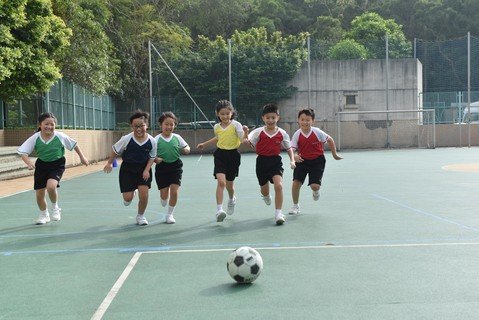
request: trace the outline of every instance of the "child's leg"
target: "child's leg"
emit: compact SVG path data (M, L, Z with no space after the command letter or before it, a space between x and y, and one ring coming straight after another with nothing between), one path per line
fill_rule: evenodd
M229 196L229 199L233 199L235 191L234 188L234 181L230 181L226 180L226 182L225 186Z
M160 197L162 206L165 207L167 203L169 195L170 195L170 187L166 187L161 189L160 190ZM171 200L170 201L171 203Z
M127 202L129 206L129 203L133 200L135 192L133 191L128 191L130 192L126 192L122 193L123 199L125 203L125 206Z
M51 202L51 203L56 204L58 201L58 195L57 191L58 181L54 179L48 179L46 189L48 193L49 198Z
M45 211L47 208L47 203L45 199L46 190L45 188L43 189L37 189L36 192L36 201L40 211Z
M299 199L300 189L302 187L302 183L298 180L294 180L292 186L292 196L293 204L296 205L299 203Z
M311 188L313 192L318 192L320 188L320 185L318 184L311 184L310 187Z
M282 176L278 175L274 175L276 176L273 176L273 181L275 193L275 206L276 210L280 210L282 209L283 197L282 180Z
M146 209L148 202L148 198L149 190L148 186L144 185L139 185L138 188L139 197L138 208L138 214L143 215Z
M179 188L180 186L176 184L171 184L169 188L166 188L170 190L169 191L170 198L169 199L169 206L171 207L175 207L177 203L178 198Z
M223 201L223 196L224 190L226 186L226 177L224 173L217 173L216 176L217 180L216 197L217 205L222 205Z
M269 189L269 182L265 183L264 185L260 186L260 191L263 197L264 197L268 196L270 192Z

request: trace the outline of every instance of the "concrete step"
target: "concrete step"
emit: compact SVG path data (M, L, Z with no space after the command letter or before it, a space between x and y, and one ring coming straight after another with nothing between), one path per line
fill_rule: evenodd
M26 166L25 166L21 169L19 169L11 171L4 172L0 172L0 181L3 180L7 180L19 178L32 175L34 174L34 170L28 170Z
M11 155L0 155L0 163L7 163L14 162L19 160L23 162L24 161L20 159L22 158L17 154L13 154Z
M19 146L10 146L8 147L0 147L0 157L14 155L18 154L17 153L17 148L18 150Z

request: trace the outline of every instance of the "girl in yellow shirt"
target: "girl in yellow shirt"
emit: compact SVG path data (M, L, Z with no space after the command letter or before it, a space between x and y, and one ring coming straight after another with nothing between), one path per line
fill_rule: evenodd
M215 107L217 116L220 122L214 125L214 137L204 142L197 145L198 149L202 150L210 144L216 143L217 147L214 153L214 176L217 181L216 195L217 207L216 218L217 222L222 222L225 218L227 213L230 215L234 213L234 209L236 204L236 200L234 186L234 179L238 176L241 157L237 149L241 144L243 138L248 136L248 127L241 125L238 121L234 120L235 111L231 103L227 100L219 100ZM223 209L223 195L225 187L229 195L229 199L226 213Z

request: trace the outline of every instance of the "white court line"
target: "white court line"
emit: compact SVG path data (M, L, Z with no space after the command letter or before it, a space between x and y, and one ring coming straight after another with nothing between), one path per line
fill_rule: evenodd
M323 249L346 248L379 248L402 247L416 247L449 246L472 245L479 245L479 242L452 242L450 243L416 243L394 244L381 244L359 245L328 245L306 246L270 247L253 247L257 250L291 250L314 249ZM198 249L176 250L172 250L146 251L142 253L146 254L171 253L192 253L213 252L232 251L238 248L221 248L217 249Z
M113 300L116 296L119 291L138 261L142 254L141 252L136 252L122 273L105 298L92 317L91 320L100 320L103 316L107 310Z

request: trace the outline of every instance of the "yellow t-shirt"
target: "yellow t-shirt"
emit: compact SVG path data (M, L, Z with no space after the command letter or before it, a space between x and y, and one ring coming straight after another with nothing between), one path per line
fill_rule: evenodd
M215 124L214 129L214 133L218 140L217 147L221 149L230 150L237 149L240 145L244 134L242 126L238 121L232 120L230 124L225 128L221 127L220 123Z

